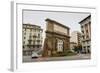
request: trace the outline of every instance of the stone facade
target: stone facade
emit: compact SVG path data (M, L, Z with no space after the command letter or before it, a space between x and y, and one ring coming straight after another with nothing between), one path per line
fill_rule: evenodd
M60 52L64 53L62 52L66 51L70 49L70 40L69 31L69 27L66 26L62 24L50 19L46 19L47 24L45 25L47 26L46 29L45 34L46 32L46 37L44 42L44 46L43 55L44 57L51 56Z
M83 20L79 22L81 26L82 38L82 48L83 52L88 53L92 52L91 51L91 15L90 15L84 19Z

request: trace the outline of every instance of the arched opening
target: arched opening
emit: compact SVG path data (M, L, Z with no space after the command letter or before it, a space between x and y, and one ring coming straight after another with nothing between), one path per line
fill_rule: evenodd
M63 52L63 44L64 46L63 40L59 39L57 41L57 52Z

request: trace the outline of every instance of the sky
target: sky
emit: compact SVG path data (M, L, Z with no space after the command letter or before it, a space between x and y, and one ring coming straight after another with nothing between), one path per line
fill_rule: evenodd
M27 10L23 10L23 23L27 23L36 25L40 25L42 28L43 29L45 30L46 23L45 19L49 18L50 19L54 20L64 25L65 25L70 28L70 33L74 31L80 31L81 33L80 24L77 23L79 22L89 15L91 14L89 13L81 13L67 12L58 12L44 11L37 11Z

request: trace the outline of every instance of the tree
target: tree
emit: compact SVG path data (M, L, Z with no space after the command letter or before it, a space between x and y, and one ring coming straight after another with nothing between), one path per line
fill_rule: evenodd
M74 49L73 50L78 53L81 53L82 51L82 45L80 43L78 46L74 46Z

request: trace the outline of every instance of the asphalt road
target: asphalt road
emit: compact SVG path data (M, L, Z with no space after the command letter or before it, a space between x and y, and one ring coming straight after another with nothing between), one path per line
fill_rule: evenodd
M68 60L79 60L90 59L91 58L90 54L80 54L72 56L59 57L55 57L45 58L41 57L32 59L31 56L23 56L23 62L35 62L48 61L55 61Z

